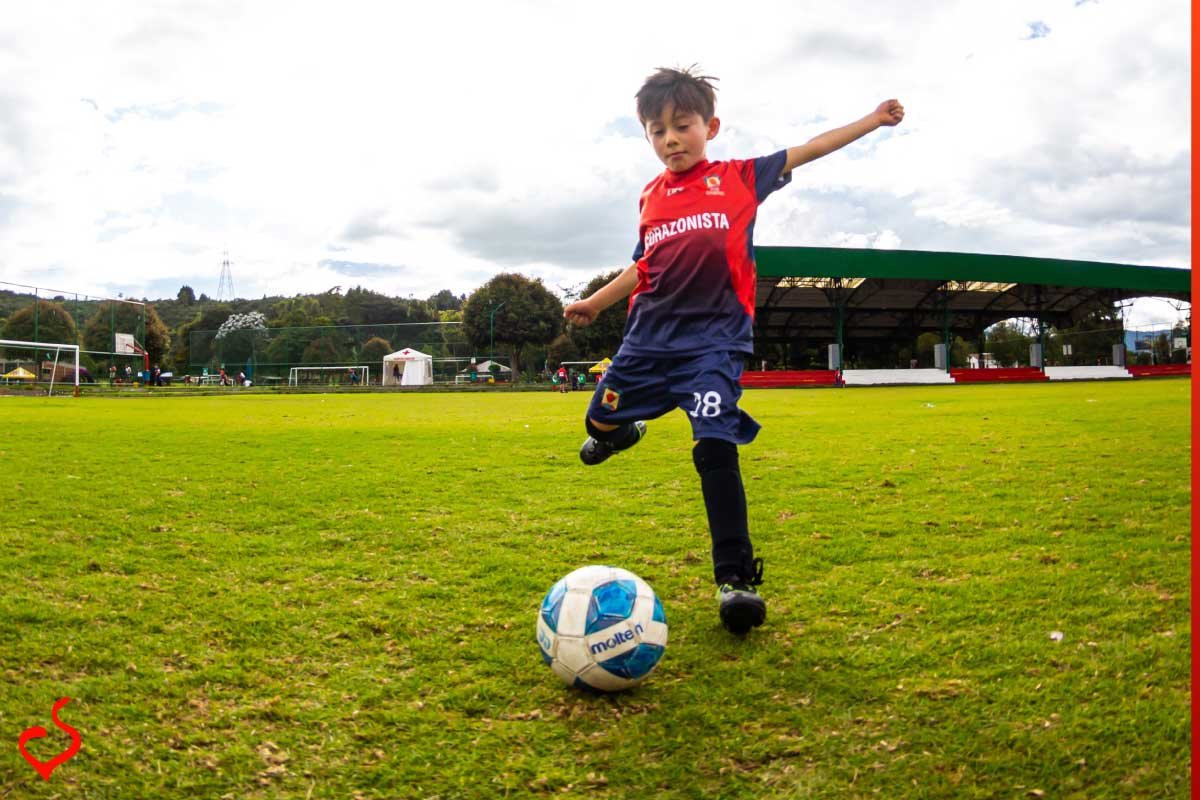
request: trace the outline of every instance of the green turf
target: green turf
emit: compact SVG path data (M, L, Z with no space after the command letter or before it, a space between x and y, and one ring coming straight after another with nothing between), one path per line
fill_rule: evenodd
M1185 798L1189 789L1189 384L1186 380L1073 384L748 392L743 403L766 427L741 456L756 546L767 565L768 624L741 642L720 630L687 419L678 412L654 423L638 448L594 469L579 465L583 393L257 396L169 398L0 398L0 740L0 797L121 798L484 798L546 794L584 797ZM659 668L641 688L608 698L567 689L540 661L534 636L536 608L553 581L585 563L612 563L638 572L663 598L672 638ZM53 731L27 747L45 761L68 742L49 722L50 707L58 696L73 697L61 717L82 731L83 750L44 783L17 753L15 737L33 724Z

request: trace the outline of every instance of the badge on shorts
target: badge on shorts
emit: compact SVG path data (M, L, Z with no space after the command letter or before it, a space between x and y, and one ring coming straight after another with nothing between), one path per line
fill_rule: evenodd
M620 399L620 393L610 388L606 388L603 394L601 404L604 408L610 411L616 411L618 407Z

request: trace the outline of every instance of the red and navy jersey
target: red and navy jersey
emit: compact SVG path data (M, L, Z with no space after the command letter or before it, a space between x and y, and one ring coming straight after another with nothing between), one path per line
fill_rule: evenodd
M752 236L758 206L770 193L790 182L790 173L784 174L786 150L751 160L701 162L682 174L665 171L646 186L640 200L639 242L634 252L638 281L630 297L628 318L620 352L642 356L690 355L718 349L751 353L756 281Z

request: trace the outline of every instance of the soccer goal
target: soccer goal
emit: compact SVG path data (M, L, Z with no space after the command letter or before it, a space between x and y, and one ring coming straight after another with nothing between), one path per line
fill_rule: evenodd
M370 367L363 365L353 366L312 366L290 367L288 386L314 386L318 385L335 386L367 386L370 381Z
M55 383L73 383L75 396L79 396L80 372L80 346L61 343L50 343L0 339L0 381L7 383L20 382L47 383L47 395L53 394Z

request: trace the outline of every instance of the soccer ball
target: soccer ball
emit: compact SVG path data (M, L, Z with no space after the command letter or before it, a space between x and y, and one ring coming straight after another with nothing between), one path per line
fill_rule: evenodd
M577 687L603 691L618 691L636 685L653 670L661 658L667 643L668 629L662 605L649 585L633 573L620 568L594 565L575 570L553 585L542 602L537 621L537 637L543 660L564 682Z

